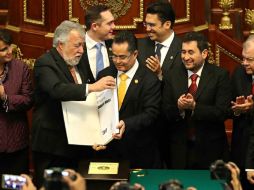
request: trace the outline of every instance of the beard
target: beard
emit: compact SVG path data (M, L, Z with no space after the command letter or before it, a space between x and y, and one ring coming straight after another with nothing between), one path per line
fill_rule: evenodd
M71 59L66 59L68 58L64 59L67 64L67 65L72 66L76 66L79 62L81 58L81 56L79 57L75 57Z

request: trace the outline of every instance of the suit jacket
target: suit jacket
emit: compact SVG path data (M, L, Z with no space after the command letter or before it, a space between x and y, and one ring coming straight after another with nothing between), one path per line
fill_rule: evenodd
M234 116L232 113L233 117L233 127L232 138L231 151L232 161L233 161L242 169L246 168L245 167L245 163L247 151L248 143L249 143L250 133L252 129L253 113L253 109L252 111L245 113L244 113L239 116ZM246 97L252 94L252 75L250 75L246 74L245 68L242 66L238 66L232 75L231 82L233 97L233 102L237 96L242 96L242 95Z
M96 80L93 75L90 66L91 63L89 63L87 48L84 48L84 52L82 58L86 64L87 63L88 63L87 68L87 72L89 75L90 76L89 83L94 83ZM112 59L110 59L110 57L112 54L112 50L111 48L112 44L112 40L106 40L105 42L109 58L109 61L110 65L113 65Z
M82 84L75 84L72 76L65 62L55 48L53 48L36 60L34 68L35 96L35 103L33 115L32 130L32 150L34 151L69 157L73 157L77 156L80 150L80 147L72 145L68 145L61 105L61 101L84 101L86 98L86 82L92 80L92 76L89 75L88 70L88 63L83 60L83 57L77 66L82 82Z
M182 43L180 39L175 35L162 65L162 73L165 74L165 72L177 65L181 65L182 62L181 57L181 53ZM154 56L155 54L155 42L153 41L148 37L144 38L142 38L138 39L138 50L139 54L138 55L138 59L139 63L147 64L146 63L146 59L151 56Z
M254 122L252 122L251 127L251 129L249 135L249 140L247 148L245 168L248 169L254 169Z
M3 105L3 103L0 99L0 152L14 152L22 149L28 146L29 142L29 130L26 112L32 107L32 85L30 76L30 72L27 65L18 60L13 59L12 61L6 63L8 68L7 76L3 82L3 85L8 98L7 104L8 108L7 110Z
M183 118L180 114L177 105L177 101L180 96L188 91L188 76L187 71L183 65L180 67L172 69L171 73L164 77L165 83L165 87L162 98L163 111L168 121L167 125L168 143L170 156L168 161L172 168L187 168L187 160L186 156L188 149L187 143L188 139L188 127L194 127L195 129L196 141L195 142L197 149L195 156L199 166L196 167L200 168L207 169L214 160L224 158L224 152L228 152L227 145L227 140L225 130L224 122L228 115L228 109L229 111L231 97L230 84L228 73L223 69L211 64L205 63L201 76L196 94L196 107L190 118Z
M148 69L144 65L140 64L128 88L121 107L119 111L119 120L124 120L126 127L123 138L120 140L113 140L108 146L107 150L111 156L111 158L118 159L124 159L130 160L131 166L133 168L153 168L160 167L160 161L156 142L154 136L154 123L158 115L159 111L159 106L161 97L160 90L160 83L157 77ZM99 77L110 76L117 77L117 72L116 67L112 66L103 70L99 73Z

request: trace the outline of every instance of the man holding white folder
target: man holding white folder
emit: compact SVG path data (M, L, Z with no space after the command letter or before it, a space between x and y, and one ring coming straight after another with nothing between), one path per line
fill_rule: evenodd
M54 33L53 48L51 49L36 60L34 68L35 94L35 103L33 115L32 134L32 146L35 174L35 183L38 188L42 186L44 169L52 167L77 168L79 159L88 157L87 150L91 149L91 147L85 149L84 147L75 145L68 145L63 116L61 102L66 101L85 101L87 96L91 92L97 92L106 89L111 89L115 88L115 81L113 77L105 77L92 84L88 84L92 76L89 75L87 66L89 65L82 59L82 55L84 52L84 43L85 35L84 30L80 24L69 21L63 21L56 29ZM120 129L120 133L115 137L121 136L122 132Z
M156 75L143 65L138 63L137 58L138 53L137 48L137 44L135 36L130 31L121 31L115 37L112 46L112 59L115 64L99 72L99 78L107 76L112 76L117 79L118 93L119 119L119 127L124 128L125 132L120 140L112 140L107 146L106 150L101 150L101 154L105 153L105 157L117 160L129 160L131 168L161 168L161 163L155 136L156 129L154 129L154 123L158 115L161 96L160 91L160 82Z

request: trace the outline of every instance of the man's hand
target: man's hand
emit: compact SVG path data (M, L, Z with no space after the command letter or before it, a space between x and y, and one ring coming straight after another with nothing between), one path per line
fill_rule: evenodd
M252 184L254 184L254 171L247 171L247 177L248 181Z
M119 122L117 126L118 130L119 128L119 133L114 133L113 136L114 139L119 139L117 140L121 139L125 130L125 124L123 120L119 121Z
M31 179L28 175L24 174L21 174L22 177L26 178L26 183L23 185L22 190L36 190L36 188L33 183Z
M111 76L107 76L102 78L96 82L92 84L89 84L88 90L89 94L91 92L97 92L102 91L106 89L114 89L116 85L115 79Z
M248 95L246 99L242 96L236 97L236 101L231 101L232 107L230 108L234 111L235 115L240 115L238 114L249 112L252 108L253 110L253 107L254 103L252 98L254 97L252 95Z
M107 148L105 147L107 146L103 145L94 144L92 147L93 149L97 151L104 150Z
M242 187L240 181L240 170L235 163L231 162L228 162L226 165L226 167L230 170L231 174L231 179L232 177L231 184L233 188L233 190L242 190Z
M67 171L69 174L69 176L64 176L64 180L67 184L68 185L70 190L86 190L86 182L84 178L77 172L74 172L76 171L69 169L64 170ZM71 176L75 176L75 179L71 179L70 175Z
M146 63L147 63L146 65L147 67L158 75L160 75L162 72L160 64L160 62L157 55L155 56L150 56L150 57L146 59Z
M177 103L178 105L178 109L181 111L185 110L183 109L187 109L194 110L195 109L196 103L193 96L189 93L186 95L184 94L180 96Z

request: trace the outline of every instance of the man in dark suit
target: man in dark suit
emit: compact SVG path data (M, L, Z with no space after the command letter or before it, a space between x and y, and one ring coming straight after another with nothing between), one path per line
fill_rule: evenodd
M165 88L163 92L162 101L163 111L167 119L167 131L163 131L168 135L167 143L169 154L167 161L168 167L179 169L208 169L211 163L218 159L224 159L225 154L228 152L228 148L224 122L227 117L231 99L230 82L227 71L214 65L209 64L206 60L208 53L208 44L203 34L192 32L186 34L183 40L181 57L184 65L172 69L169 74L164 76L165 84Z
M111 64L113 64L109 58L111 54L111 49L113 34L113 30L115 26L114 22L114 18L110 10L107 6L103 5L95 5L97 6L92 6L87 9L85 13L85 24L86 28L85 43L86 48L83 57L85 62L89 63L89 68L88 72L92 77L91 79L93 83L96 80L98 72L103 69L107 67ZM102 66L98 65L98 53L101 52L102 60ZM100 47L100 50L97 48Z
M34 68L35 96L35 103L33 115L32 132L32 147L35 171L35 180L37 187L41 187L43 180L43 170L50 167L64 167L76 169L77 165L82 153L86 154L84 147L72 145L68 144L67 139L61 104L62 101L85 101L89 92L101 91L105 89L110 89L115 87L115 80L111 77L105 77L93 84L88 84L88 82L91 77L88 72L87 64L82 58L85 33L81 25L70 21L63 21L56 29L54 33L53 48L36 60Z
M243 59L242 65L236 68L235 72L233 73L231 81L232 85L233 99L232 103L233 119L233 128L231 150L231 158L240 168L242 170L241 175L241 180L244 190L253 189L248 182L246 176L245 168L252 169L254 166L251 159L247 158L247 166L245 163L246 161L247 149L249 142L251 131L253 131L252 123L253 121L253 98L254 88L253 84L254 64L254 36L251 35L245 42L243 45L243 49L242 53ZM251 170L249 174L251 177ZM254 177L254 171L253 174Z
M144 25L147 31L148 37L139 39L138 42L138 48L139 52L138 59L140 63L146 64L147 67L157 74L160 79L162 79L165 72L176 65L181 64L181 59L180 55L181 47L181 41L175 34L173 30L173 26L175 21L175 14L173 8L169 2L154 2L156 3L151 3L148 7L146 11L146 15Z
M181 59L180 55L181 49L181 41L176 35L173 30L173 26L175 21L175 14L173 8L169 2L164 3L162 2L156 2L149 5L146 11L146 15L144 25L146 29L148 37L138 39L138 49L139 53L138 57L139 63L145 64L149 69L156 73L159 79L163 82L163 77L166 72L171 69L177 65L181 65ZM166 137L164 132L165 128L165 118L160 114L157 120L156 125L158 130L155 135L158 140L161 154L162 158L167 157L166 147L164 146ZM162 88L163 84L162 82Z
M112 46L112 57L114 65L103 70L99 73L99 77L106 76L112 76L117 79L119 107L119 115L120 123L124 126L125 130L124 134L121 140L117 141L115 140L110 143L105 151L110 158L121 160L129 160L131 168L157 168L161 167L159 155L154 135L155 130L153 125L159 113L159 105L161 97L160 90L160 83L157 77L147 68L143 64L139 64L136 58L138 54L135 37L131 32L125 31L121 31L115 37ZM120 95L122 91L123 84L125 83L124 96ZM122 79L123 75L127 78ZM126 82L121 81L126 79Z

